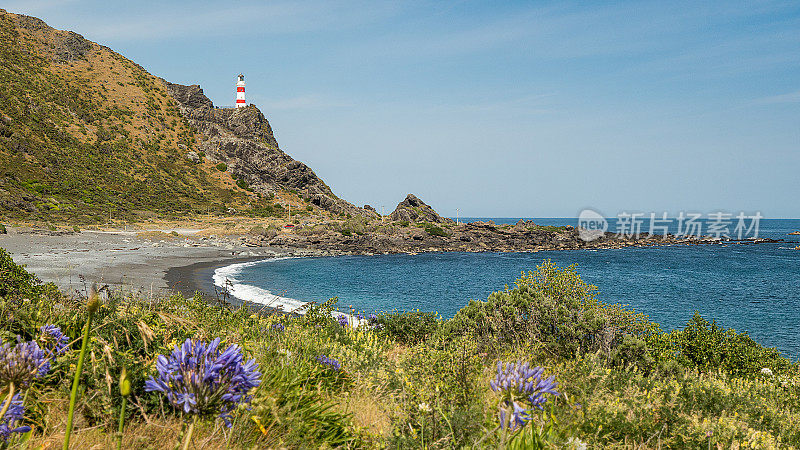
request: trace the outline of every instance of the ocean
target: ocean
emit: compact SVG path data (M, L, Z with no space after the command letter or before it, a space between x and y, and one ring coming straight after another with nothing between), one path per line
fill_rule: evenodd
M793 249L800 244L800 236L789 236L789 232L800 230L800 219L761 219L758 237L783 239L787 242L743 245L730 244L590 250L544 251L533 253L432 253L413 255L346 256L311 258L281 258L230 265L216 270L213 281L219 286L227 285L233 295L242 300L272 305L283 304L288 311L307 301L321 302L336 296L341 311L348 312L351 308L366 313L396 310L436 311L445 318L451 317L471 299L485 300L490 293L512 285L522 271L533 270L548 258L561 267L577 264L577 273L586 281L598 287L598 298L604 302L626 304L657 322L666 330L683 327L696 311L705 318L739 331L747 331L755 340L769 347L776 347L787 357L800 360L800 250ZM562 218L529 219L541 225L577 225L577 219ZM461 220L494 220L497 224L514 223L520 218L465 218Z

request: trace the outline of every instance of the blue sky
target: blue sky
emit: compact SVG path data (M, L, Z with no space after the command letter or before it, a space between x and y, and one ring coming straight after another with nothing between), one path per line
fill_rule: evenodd
M134 60L154 74L180 84L200 84L216 105L234 104L236 74L246 74L248 102L256 103L271 123L282 149L312 167L342 198L389 211L408 193L413 192L445 215L480 216L532 217L575 216L583 207L592 207L611 217L622 211L760 212L767 218L800 217L800 10L799 2L562 2L388 2L374 1L100 2L16 0L3 8L40 17L56 28L73 30Z

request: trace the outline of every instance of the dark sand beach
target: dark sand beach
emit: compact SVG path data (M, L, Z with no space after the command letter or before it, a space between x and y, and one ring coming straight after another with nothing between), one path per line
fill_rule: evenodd
M10 253L15 262L23 265L45 282L53 282L65 293L84 293L91 284L105 285L128 292L149 296L172 292L191 294L198 290L214 297L215 292L211 276L216 268L233 263L286 255L288 250L269 247L247 247L236 245L235 238L211 239L193 236L194 230L184 230L185 234L150 237L134 232L85 231L78 233L55 233L39 230L14 229L9 227L8 234L0 235L0 246Z

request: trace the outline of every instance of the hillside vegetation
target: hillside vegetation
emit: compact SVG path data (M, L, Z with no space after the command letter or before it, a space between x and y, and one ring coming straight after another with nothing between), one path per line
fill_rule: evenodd
M196 448L459 448L793 448L800 445L800 376L798 366L746 336L696 317L684 329L666 333L643 316L625 308L597 300L594 287L584 283L572 268L561 269L547 262L512 286L466 306L451 320L443 320L434 312L387 312L361 319L352 310L349 317L335 311L335 299L310 307L302 318L176 296L150 301L110 293L92 316L85 364L76 397L75 430L70 441L73 448L111 448L119 435L124 448L165 448L189 439ZM46 349L50 340L41 327L56 326L68 336L66 349L49 360L49 370L21 390L24 410L7 439L12 448L62 445L71 386L89 316L86 299L70 299L36 280L0 252L0 332L4 345L0 358L1 369L16 342L36 341ZM158 357L175 351L188 338L198 343L221 339L221 348L234 343L259 366L249 366L248 376L258 376L259 384L224 419L217 418L218 410L200 414L191 405L174 407L166 393L154 389L150 379L169 369ZM5 370L0 371L0 400L10 392ZM119 379L126 368L130 396L122 397ZM116 434L124 397L127 402L123 434ZM178 380L163 389L180 391Z
M198 135L180 114L178 105L168 93L164 82L109 48L93 43L74 33L52 29L39 19L0 11L0 214L7 217L30 220L56 220L84 223L107 221L109 217L135 219L156 214L171 216L205 213L227 214L229 209L273 210L271 199L251 192L246 184L216 167L217 163L200 155L193 161L186 155L197 148Z

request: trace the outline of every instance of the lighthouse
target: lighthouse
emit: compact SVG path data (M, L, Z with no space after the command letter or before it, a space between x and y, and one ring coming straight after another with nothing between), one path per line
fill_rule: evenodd
M236 100L236 106L237 108L246 106L245 99L245 86L244 77L243 73L238 75L238 80L236 84L237 91Z

